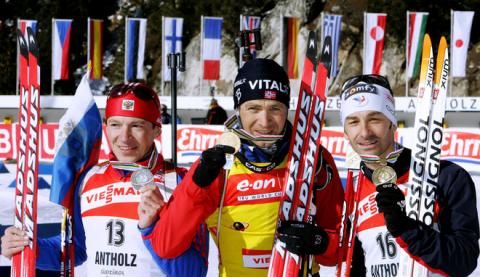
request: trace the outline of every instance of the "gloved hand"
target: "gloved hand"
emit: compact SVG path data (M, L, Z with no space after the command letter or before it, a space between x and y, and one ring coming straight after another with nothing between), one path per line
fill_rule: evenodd
M203 188L211 184L215 179L226 162L225 154L230 154L234 153L235 149L230 146L221 145L217 145L204 151L202 154L200 162L195 170L193 177L194 182L199 186Z
M318 226L306 222L290 221L281 221L280 225L277 231L278 233L278 239L286 244L286 249L291 252L302 256L308 254L317 255L323 253L326 249L328 245L328 236L326 232Z
M378 193L376 196L376 200L379 211L384 214L384 218L386 226L389 232L395 237L399 236L406 231L412 229L416 226L416 222L412 219L407 216L405 210L405 197L403 193L396 184L390 183L384 183L386 184L381 184L376 187Z

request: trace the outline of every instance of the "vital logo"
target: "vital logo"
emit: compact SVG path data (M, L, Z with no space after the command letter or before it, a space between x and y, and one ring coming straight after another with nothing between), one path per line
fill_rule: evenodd
M279 92L286 93L290 92L289 91L289 86L280 82L275 81L277 80L262 79L261 80L249 81L248 82L251 90L275 90Z

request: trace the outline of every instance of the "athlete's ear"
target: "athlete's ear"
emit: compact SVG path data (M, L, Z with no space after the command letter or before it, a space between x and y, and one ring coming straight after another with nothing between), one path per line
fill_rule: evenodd
M152 123L154 130L153 128L154 138L155 138L161 135L162 131L162 127L160 126L155 125Z
M392 122L390 122L390 126L389 129L393 129L392 130L394 133L397 129L397 127L395 124L394 126Z

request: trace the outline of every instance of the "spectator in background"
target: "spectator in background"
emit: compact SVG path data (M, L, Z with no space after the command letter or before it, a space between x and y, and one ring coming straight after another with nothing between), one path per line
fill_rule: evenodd
M217 100L214 98L212 98L209 109L207 113L206 119L206 123L210 125L215 124L220 125L224 123L227 119L227 114L225 110L219 105Z
M167 111L167 106L164 104L162 104L161 107L161 116L162 124L171 124L172 121L171 120L172 117L171 116ZM176 122L177 124L181 124L182 123L180 118L177 116Z
M171 116L167 111L167 106L164 104L162 104L161 107L161 118L162 124L170 124L171 122Z

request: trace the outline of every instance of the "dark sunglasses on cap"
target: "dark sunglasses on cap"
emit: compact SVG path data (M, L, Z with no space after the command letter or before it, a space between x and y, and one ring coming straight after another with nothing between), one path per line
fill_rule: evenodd
M354 86L360 82L364 82L368 84L375 84L383 87L388 89L391 93L392 91L390 85L387 78L381 75L371 74L367 75L360 75L354 76L350 78L345 81L342 87L342 93L347 89Z
M157 95L154 90L147 86L141 83L129 83L125 84L118 84L112 87L108 95L108 98L113 98L120 97L128 93L133 93L136 97L146 101L151 101L153 100L157 108L160 108L160 103Z

